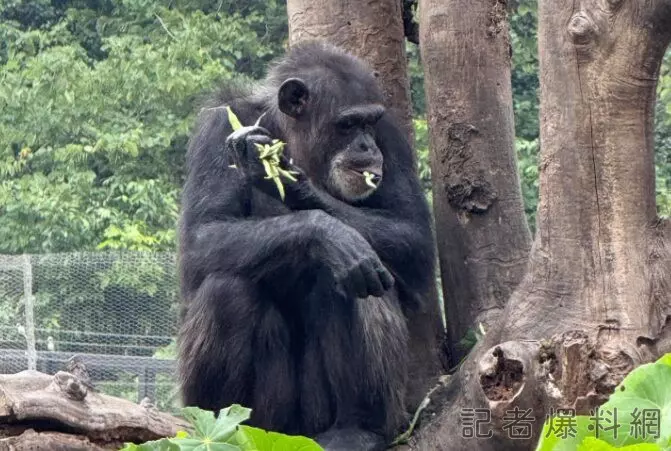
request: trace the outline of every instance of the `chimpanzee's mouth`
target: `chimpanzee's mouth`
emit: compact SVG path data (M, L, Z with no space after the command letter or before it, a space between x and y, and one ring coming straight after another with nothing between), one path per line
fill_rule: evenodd
M358 169L350 169L350 171L365 180L366 183L372 187L377 187L382 179L382 175L379 174L370 170Z

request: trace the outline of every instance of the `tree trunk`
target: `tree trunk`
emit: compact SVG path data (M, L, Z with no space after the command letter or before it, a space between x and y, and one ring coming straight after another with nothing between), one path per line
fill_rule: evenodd
M402 13L400 0L386 0L363 2L352 0L288 0L287 5L289 21L290 43L310 39L324 39L366 60L380 75L380 81L386 97L387 105L391 107L399 123L406 132L409 142L413 143L412 118ZM408 406L412 411L420 403L440 371L438 344L443 337L443 330L437 295L435 288L428 295L427 309L409 318L411 369L408 391Z
M443 393L442 411L424 428L414 445L419 450L531 450L550 407L573 408L581 415L603 402L628 371L671 350L671 224L656 217L654 191L653 142L652 138L655 91L661 60L671 39L671 0L581 0L541 0L539 10L539 49L541 68L541 125L540 200L536 235L527 275L509 301L498 324L473 351ZM492 439L463 439L460 413L462 408L490 409ZM526 441L511 440L502 428L504 413L516 407L533 410L534 438Z
M530 232L525 218L515 157L508 20L505 0L421 0L420 5L420 43L424 72L432 159L433 199L443 289L450 342L456 345L466 334L468 329L482 323L486 328L493 323L524 274L531 241ZM451 350L454 357L461 358L466 350L459 348Z
M401 0L384 0L363 2L356 0L288 0L289 34L290 43L311 39L323 39L348 51L364 59L380 74L381 84L386 97L387 105L391 107L399 123L406 133L409 142L413 143L412 109L410 95L405 47L404 29Z

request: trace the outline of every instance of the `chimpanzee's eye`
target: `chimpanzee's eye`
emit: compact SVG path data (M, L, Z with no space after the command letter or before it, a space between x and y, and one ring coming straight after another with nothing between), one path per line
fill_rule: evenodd
M339 130L346 133L351 131L359 125L358 121L352 118L346 118L339 121L338 122L338 126Z

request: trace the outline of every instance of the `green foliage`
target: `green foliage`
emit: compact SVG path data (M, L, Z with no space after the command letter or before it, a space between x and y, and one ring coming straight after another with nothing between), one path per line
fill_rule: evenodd
M538 138L528 141L518 136L515 143L517 160L521 183L521 188L524 201L525 214L532 230L535 230L535 222L538 199L538 180L539 174L538 170L539 140Z
M535 230L535 218L538 199L539 110L539 88L536 32L537 18L537 2L533 0L519 0L516 11L510 16L510 26L511 44L513 48L512 67L512 74L513 106L515 118L516 141L515 145L526 216L532 230Z
M614 450L637 451L658 451L662 449L657 444L638 444L621 447L615 447L602 440L588 436L578 448L578 451L609 451Z
M165 346L159 348L154 352L153 357L159 359L165 359L167 360L176 359L177 355L177 344L175 339L173 338L169 344Z
M199 97L222 81L260 76L268 60L279 52L286 33L283 6L278 2L248 2L240 9L235 2L220 2L217 10L208 2L186 2L168 7L151 0L109 0L98 3L1 1L3 19L0 25L0 206L0 236L13 238L0 241L0 253L51 252L100 248L146 250L174 249L178 198L184 174L184 153Z
M656 185L657 205L660 215L667 217L671 217L671 51L668 51L662 68L660 80L658 88L659 98L656 110L655 138L656 142Z
M318 451L323 450L318 444L309 438L298 436L291 436L267 431L240 424L250 418L251 410L237 405L233 405L220 411L217 419L212 412L192 407L181 409L186 420L193 426L193 433L179 432L176 437L163 439L149 442L139 445L127 443L121 451L280 451Z
M0 254L34 253L47 255L33 258L38 351L47 350L46 336L53 339L57 351L151 356L157 347L168 346L175 332L177 289L174 256L179 195L184 178L184 157L188 139L202 96L226 80L245 82L262 75L269 60L281 52L287 34L285 4L279 0L219 1L98 0L94 1L0 0ZM21 293L11 287L0 290L0 327L4 338L20 345L24 340L16 331L16 322L22 322ZM112 378L103 390L134 399L135 375L104 374ZM157 385L159 406L165 407L170 401L169 389ZM97 259L90 254L52 254L56 252L91 251L108 250ZM171 348L157 353L157 358L170 357ZM170 251L160 257L153 251Z
M422 118L415 118L413 121L415 140L415 146L418 164L418 173L422 186L426 192L431 191L431 174L430 157L428 139L428 127L426 119Z
M526 141L533 141L539 137L539 105L538 101L539 91L537 44L536 34L537 26L537 0L519 0L517 10L510 16L510 26L511 44L513 48L512 65L512 74L513 103L515 115L516 136Z
M424 76L421 61L419 46L406 41L406 49L408 65L408 73L412 105L414 114L417 117L421 117L425 115L426 111L426 105L424 87Z
M620 425L615 429L596 427L596 416L575 416L574 428L575 434L562 437L560 433L567 429L566 422L555 416L546 421L536 451L606 450L615 449L642 450L671 450L671 381L671 354L667 354L656 362L640 366L630 373L618 386L607 402L598 409L601 425ZM651 432L642 429L640 423L644 409L659 412L659 427ZM659 432L659 436L655 437L655 432Z

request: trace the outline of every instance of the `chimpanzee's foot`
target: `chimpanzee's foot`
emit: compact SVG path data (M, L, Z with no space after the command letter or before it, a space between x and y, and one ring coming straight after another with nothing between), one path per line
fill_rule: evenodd
M382 451L386 449L387 445L383 437L376 433L356 428L350 428L338 429L334 428L316 436L315 441L326 451Z

